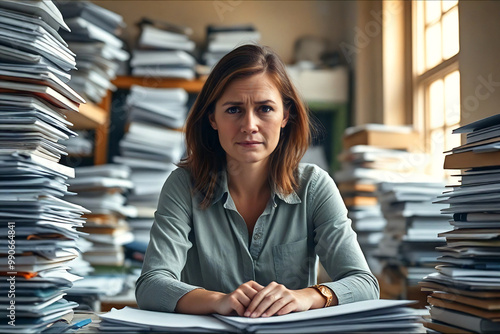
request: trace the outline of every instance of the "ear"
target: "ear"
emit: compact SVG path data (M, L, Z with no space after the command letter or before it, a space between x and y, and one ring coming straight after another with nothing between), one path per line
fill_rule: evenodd
M284 115L281 126L283 128L285 127L288 121L289 117L289 109L287 108L285 109L284 110Z
M213 129L217 131L217 125L215 121L214 112L211 112L208 117L211 125Z

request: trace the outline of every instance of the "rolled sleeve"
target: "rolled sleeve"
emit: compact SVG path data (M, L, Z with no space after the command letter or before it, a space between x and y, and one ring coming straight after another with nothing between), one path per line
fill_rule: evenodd
M165 183L161 192L157 210L155 214L155 219L150 234L150 241L146 252L141 275L136 283L136 297L138 305L141 309L170 312L174 312L179 299L187 293L200 287L191 285L180 281L181 273L186 263L188 250L193 246L190 240L192 205L189 175L185 170L179 168L173 171Z
M337 187L331 177L325 172L316 168L317 177L311 183L310 193L314 230L315 251L330 277L332 278L332 282L322 283L334 291L340 304L370 299L379 299L379 287L378 282L370 270L363 253L357 241L357 237L351 226L351 222L347 215L347 211Z

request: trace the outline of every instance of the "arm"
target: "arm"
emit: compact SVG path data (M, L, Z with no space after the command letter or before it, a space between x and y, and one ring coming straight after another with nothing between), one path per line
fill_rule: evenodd
M149 310L173 312L178 300L187 293L200 287L190 285L180 281L180 276L187 259L187 253L192 245L188 238L191 230L191 203L190 182L188 173L177 168L166 181L161 192L157 211L155 213L155 220L150 233L151 237L145 257L141 275L136 284L136 299L140 308Z
M379 298L379 287L378 282L368 267L366 260L357 241L356 234L351 227L351 222L347 215L347 211L335 183L325 171L316 171L317 175L313 176L310 193L310 205L315 235L316 252L319 256L321 262L332 279L332 282L322 283L333 291L338 300L338 304L343 304L363 300Z

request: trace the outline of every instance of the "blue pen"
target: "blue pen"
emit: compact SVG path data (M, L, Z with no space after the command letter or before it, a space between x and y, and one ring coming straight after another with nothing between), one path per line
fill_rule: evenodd
M87 325L93 321L89 318L88 319L84 319L74 324L70 325L67 329L78 329L83 327Z

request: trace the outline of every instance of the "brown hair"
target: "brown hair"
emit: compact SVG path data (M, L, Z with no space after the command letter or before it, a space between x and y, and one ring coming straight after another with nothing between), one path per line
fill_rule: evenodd
M278 145L270 156L270 183L276 185L276 190L288 195L298 188L297 168L300 161L309 146L311 141L309 112L287 74L284 63L274 51L267 47L256 45L244 45L235 49L223 57L213 69L196 100L188 116L186 123L186 136L187 156L179 163L179 167L187 168L190 172L193 179L195 191L201 193L203 197L201 208L207 208L213 199L219 174L226 164L226 157L225 152L219 143L218 134L211 126L209 120L209 115L214 112L216 102L222 95L226 88L233 80L251 76L260 73L266 73L271 77L281 95L285 110L289 111L289 119L281 134Z

